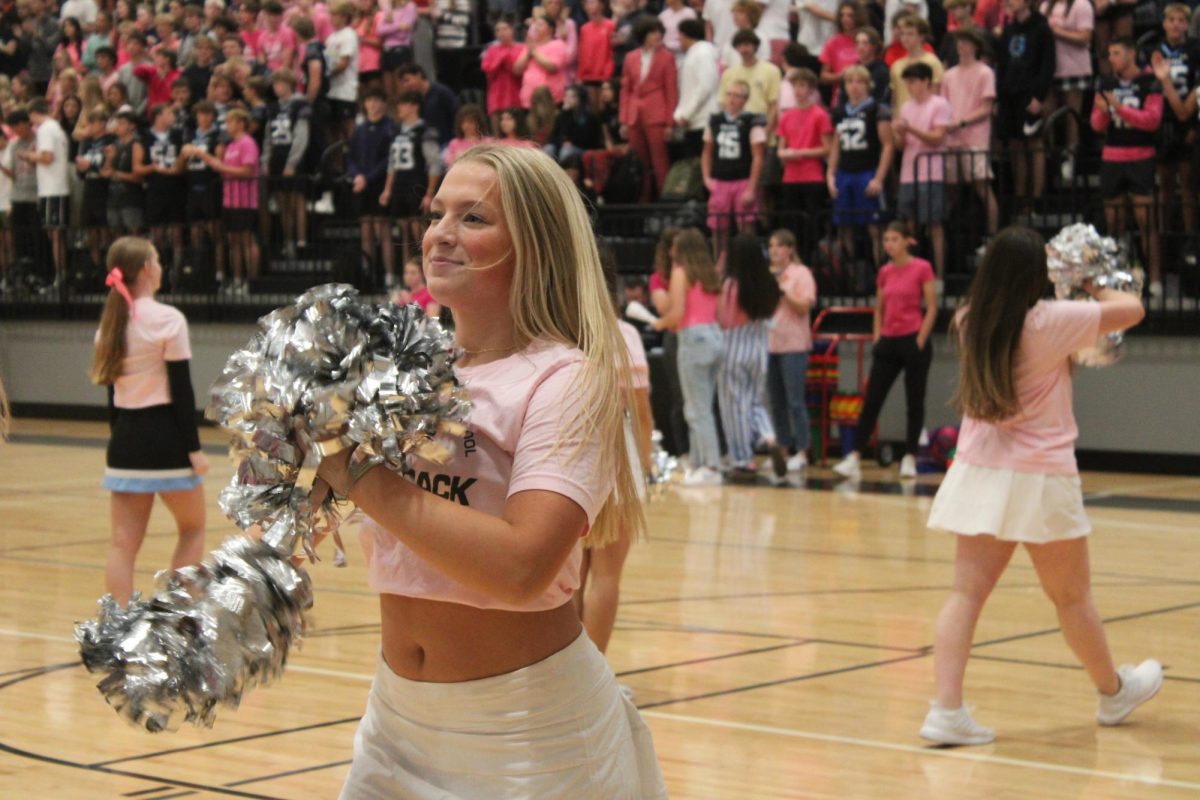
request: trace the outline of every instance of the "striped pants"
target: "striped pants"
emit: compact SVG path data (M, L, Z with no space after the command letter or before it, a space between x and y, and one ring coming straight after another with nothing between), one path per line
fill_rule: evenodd
M725 358L718 379L718 397L722 424L727 444L731 466L747 466L753 462L755 443L760 440L775 440L775 432L764 402L768 348L769 320L759 320L725 331Z

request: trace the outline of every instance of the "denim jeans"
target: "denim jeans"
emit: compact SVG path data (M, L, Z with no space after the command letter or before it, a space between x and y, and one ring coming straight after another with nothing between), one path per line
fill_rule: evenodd
M768 356L767 380L772 414L778 442L784 448L805 452L809 446L809 426L806 404L806 387L809 352L791 352L787 353L773 353Z
M678 367L684 405L684 414L688 424L690 445L689 463L692 468L703 466L718 470L720 463L720 456L713 402L723 354L723 338L719 327L714 323L685 328L679 332Z

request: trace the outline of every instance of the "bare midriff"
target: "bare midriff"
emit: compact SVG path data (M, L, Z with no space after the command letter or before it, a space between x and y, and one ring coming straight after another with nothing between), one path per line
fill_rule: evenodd
M581 625L574 603L570 601L553 610L530 612L480 609L453 603L387 594L381 594L382 650L388 666L401 677L415 681L436 682L461 682L504 674L536 663L565 648L580 635Z

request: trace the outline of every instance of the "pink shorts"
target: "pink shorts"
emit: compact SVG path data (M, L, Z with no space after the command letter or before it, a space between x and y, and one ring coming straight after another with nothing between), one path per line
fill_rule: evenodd
M708 223L710 230L719 231L727 230L730 226L731 216L735 214L739 223L751 223L757 220L760 205L757 191L750 205L743 205L740 201L740 197L749 183L748 179L733 181L714 180L708 203L709 218Z

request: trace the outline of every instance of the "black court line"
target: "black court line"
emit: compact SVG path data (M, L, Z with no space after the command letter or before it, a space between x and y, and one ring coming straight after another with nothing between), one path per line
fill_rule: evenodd
M768 681L677 698L643 704L638 706L639 709L651 709L686 702L694 701L735 694L743 692L801 682L899 663L926 657L927 653L916 653L889 659L854 665L846 667Z
M210 792L233 797L250 798L254 800L284 800L273 796L242 791L235 789L209 785L152 775L71 761L28 751L13 747L4 743L0 743L0 752L5 752L12 755L46 763L77 769L94 771L118 776L148 781L158 784L168 784L178 787Z
M167 791L174 789L175 787L167 785L155 787L144 789L126 793L121 796L125 797L135 797ZM162 798L156 798L153 800L162 800Z
M792 648L805 645L808 641L797 641L789 643L745 650L664 664L638 668L616 673L616 677L624 677L679 667L706 663Z
M169 749L155 752L92 763L86 766L94 768L106 767L113 764L123 763L131 761L142 760L180 753L206 749L231 744L262 739L299 732L324 728L358 721L361 716L345 718L283 729L213 741L195 745Z
M51 673L79 666L81 666L81 662L78 659L73 661L59 663L36 668L32 670L26 670L22 675L0 683L0 690L32 678Z
M224 784L226 787L233 787L245 785L252 783L274 780L280 778L348 765L352 763L351 759L346 759L333 762L317 765L293 769L268 775L240 780Z
M51 446L80 447L92 449L106 449L110 440L102 438L49 434L28 434L14 433L9 436L8 441L14 444L45 445ZM210 454L223 455L228 453L228 445L201 444L202 451Z
M1083 671L1083 665L1044 661L1040 660L979 654L972 654L971 659L1050 668L1072 671ZM1164 664L1164 680L1187 683L1195 683L1200 684L1200 677L1195 677L1169 674L1170 666Z
M1200 601L1178 605L1104 618L1101 620L1105 625L1196 608L1200 608ZM1056 627L990 640L973 644L971 648L984 647L1043 636L1060 632L1061 628Z
M851 552L818 548L765 545L747 542L689 539L656 535L652 538L651 543L665 542L687 546L695 545L722 548L757 550L823 557L899 562L904 563L953 565L954 558L919 557L869 552ZM1154 582L1159 582L1164 585L1178 585L1185 586L1200 585L1200 580L1107 571L1092 570L1092 576ZM1034 569L1031 564L1015 562L1008 565L1007 570L1016 569L1030 571Z
M1140 510L1192 514L1200 513L1200 500L1179 498L1159 498L1129 495L1112 495L1088 500L1085 496L1085 505L1100 508L1110 508L1130 510Z
M924 646L909 648L879 644L800 636L754 632L737 631L701 626L661 622L650 620L627 620L625 624L619 624L617 629L628 630L639 630L635 628L626 627L628 623L648 626L640 630L651 632L664 631L687 633L701 633L737 636L751 638L763 638L785 640L810 644L824 644L866 649L912 653L925 653L929 648Z

